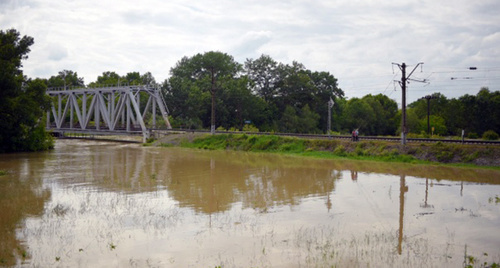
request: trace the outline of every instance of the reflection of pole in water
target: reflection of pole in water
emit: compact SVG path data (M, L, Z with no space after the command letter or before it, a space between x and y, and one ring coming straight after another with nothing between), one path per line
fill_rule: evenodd
M351 170L351 178L353 181L357 181L358 176L358 172L353 170Z
M408 186L406 186L405 181L405 175L401 175L400 184L400 200L399 221L399 226L398 247L398 254L400 254L401 256L402 250L403 228L404 210L404 196L405 194L408 190Z
M209 205L209 226L211 229L212 225L212 221L211 216L212 212L216 211L216 207L218 207L213 205L217 203L217 195L215 187L215 159L211 158L210 159L210 188L211 186Z
M330 212L330 211L332 207L332 203L330 197L330 193L327 193L327 199L326 204L328 212Z
M425 197L423 206L422 204L419 205L423 208L432 208L433 206L434 205L429 205L428 202L428 180L430 179L426 178L426 182Z
M333 192L335 184L335 180L340 179L342 175L340 172L333 170L332 170L326 187L327 199L325 204L329 213L332 208L332 201L330 196Z
M428 198L428 178L426 178L426 184L425 197L424 206L426 207L428 206L427 202Z

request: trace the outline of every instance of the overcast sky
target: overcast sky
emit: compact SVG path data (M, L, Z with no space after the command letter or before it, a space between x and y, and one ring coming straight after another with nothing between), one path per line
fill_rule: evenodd
M500 1L496 0L376 0L223 0L211 1L154 0L116 1L94 0L0 0L0 30L15 28L22 34L34 37L35 42L27 59L23 64L24 73L29 77L48 78L65 69L77 72L87 85L105 71L114 71L121 75L135 71L142 73L150 71L159 83L169 77L169 70L184 56L191 56L213 50L227 53L243 64L247 58L255 59L265 53L279 62L291 64L294 60L303 64L312 71L328 71L337 78L340 86L349 98L382 93L401 103L400 86L392 81L401 79L400 69L391 63L407 63L409 72L420 62L425 63L410 76L415 79L426 79L428 83L410 83L408 90L409 102L438 91L452 99L467 94L476 94L483 85L494 91L500 89ZM468 67L478 67L474 72Z

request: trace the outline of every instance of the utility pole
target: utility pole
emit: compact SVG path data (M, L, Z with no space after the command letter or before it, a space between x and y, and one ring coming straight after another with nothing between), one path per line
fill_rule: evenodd
M419 82L426 82L426 80L418 80L412 79L410 78L413 73L416 69L419 66L423 64L423 62L419 62L413 69L407 77L406 73L406 69L407 65L404 63L400 64L394 63L391 64L396 65L401 69L402 75L401 81L397 81L399 82L402 89L402 105L401 138L401 143L402 145L406 145L406 136L408 132L407 130L406 113L406 86L408 82L408 80Z
M407 127L406 118L406 84L407 80L406 75L406 64L402 63L401 67L402 73L401 88L402 86L402 126L401 131L402 129L401 138L401 142L404 146L406 143L406 136L408 132L407 133L406 125Z
M421 99L426 99L427 101L427 129L429 131L427 131L430 138L431 133L430 130L430 100L433 99L434 99L434 97L430 95L428 95L424 97Z
M334 102L332 98L330 98L330 99L327 104L328 104L328 117L327 128L327 132L328 136L330 136L331 126L331 110L334 104Z

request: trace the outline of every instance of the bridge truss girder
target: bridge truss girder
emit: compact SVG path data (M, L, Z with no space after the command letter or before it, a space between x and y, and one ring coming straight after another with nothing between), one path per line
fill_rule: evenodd
M149 132L145 124L145 120L148 113L152 113L152 121L153 127L156 127L156 113L158 108L165 122L168 129L172 129L168 117L168 110L159 89L146 86L119 86L117 87L87 88L80 88L69 90L47 90L47 94L52 97L52 106L51 110L47 112L47 128L59 130L63 129L78 130L93 130L97 131L104 130L108 132L116 131L119 128L125 128L127 132L136 131L137 127L142 131L144 139L149 138ZM147 93L142 95L148 97L145 107L140 107L141 103L140 99L142 92ZM94 121L93 127L89 122Z

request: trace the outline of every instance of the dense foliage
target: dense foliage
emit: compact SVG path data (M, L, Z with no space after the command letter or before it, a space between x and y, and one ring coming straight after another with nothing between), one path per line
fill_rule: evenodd
M336 78L328 72L309 71L303 64L296 62L289 64L279 63L266 54L256 59L247 59L244 64L237 63L233 57L225 53L212 51L190 57L183 57L170 71L170 77L158 85L163 91L166 103L170 111L172 125L177 128L210 129L213 117L218 129L248 130L273 132L326 133L328 124L328 102L333 99L334 105L331 111L331 130L345 134L357 128L362 135L398 135L401 127L401 113L395 101L382 94L346 99L342 90L338 87ZM484 87L476 96L466 95L456 99L448 99L440 93L435 93L429 101L429 129L433 129L432 134L444 136L460 136L463 129L469 138L481 138L494 139L500 131L500 92L491 92ZM135 71L122 76L108 71L99 76L96 81L89 84L90 87L109 85L157 84L150 72L142 75ZM420 99L407 106L407 122L410 133L427 136L427 99ZM79 86L83 81L75 72L65 70L49 80L49 85ZM59 81L57 85L50 81Z
M46 84L43 80L38 79L32 80L25 77L21 69L22 66L21 61L27 58L27 55L30 51L29 47L34 43L33 38L25 36L21 38L19 34L15 29L4 31L0 31L0 143L0 152L25 151L35 151L49 149L52 145L52 140L45 130L43 119L44 112L50 108L50 102L49 97L45 94Z
M304 65L294 62L290 65L277 62L267 55L263 55L257 59L247 59L242 68L230 58L235 67L219 81L218 91L211 95L211 86L209 77L197 76L195 70L203 68L196 59L212 54L224 56L228 55L218 52L210 52L203 54L199 54L191 58L185 57L170 71L171 77L163 82L162 87L166 95L167 104L174 119L174 126L186 128L209 128L211 118L210 113L211 97L215 96L217 112L216 125L224 129L241 129L250 124L261 131L279 132L326 133L328 123L328 102L331 98L335 103L331 111L332 131L347 133L358 128L363 135L397 135L400 131L401 113L395 101L382 94L370 95L360 98L345 99L343 90L338 87L336 78L328 72L317 72L306 69ZM500 133L500 92L491 92L484 87L476 96L466 95L456 99L448 99L439 93L433 94L430 103L429 125L434 129L433 134L445 136L452 135L460 136L463 129L468 137L481 137L488 129L495 133ZM421 99L409 105L407 112L408 126L411 133L426 135L427 131L427 100Z
M487 139L495 139L500 131L500 91L490 92L489 88L483 88L475 95L466 95L462 96L457 99L448 99L443 95L439 93L435 93L429 101L430 127L434 129L434 134L460 136L463 129L467 137L474 138L482 137L485 133ZM421 99L409 105L408 113L411 115L412 126L409 130L414 133L427 133L427 99Z
M251 124L262 131L300 132L309 133L326 131L327 102L331 99L343 98L343 92L337 86L337 80L327 72L313 72L305 68L302 64L295 62L291 65L278 63L268 56L264 55L255 60L248 59L243 66L237 63L229 56L220 52L208 52L204 54L198 54L191 58L185 57L170 71L171 77L161 85L166 94L166 101L174 120L174 126L189 128L209 127L211 118L210 108L214 97L217 113L215 125L227 129L243 129L245 125ZM217 86L213 84L210 68L202 65L202 59L209 57L222 59L222 70L228 70L216 76Z

